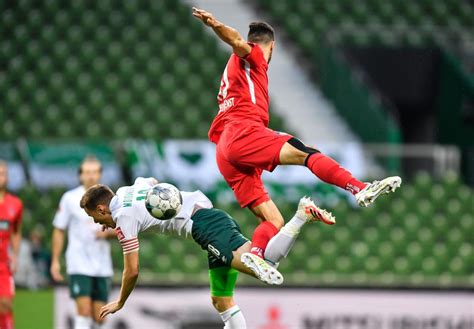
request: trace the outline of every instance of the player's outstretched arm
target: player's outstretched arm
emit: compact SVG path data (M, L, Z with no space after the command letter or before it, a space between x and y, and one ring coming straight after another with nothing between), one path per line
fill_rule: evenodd
M102 307L100 313L100 318L103 319L109 314L113 314L119 310L123 307L130 294L133 290L137 281L139 273L139 255L138 251L134 251L124 255L124 269L122 279L122 283L119 298L118 300L110 303Z
M221 39L228 44L233 48L233 52L240 57L244 57L251 53L251 47L246 41L240 34L240 33L233 28L226 25L214 18L212 14L204 10L193 7L192 12L193 16L201 20L206 25L211 27L218 36Z

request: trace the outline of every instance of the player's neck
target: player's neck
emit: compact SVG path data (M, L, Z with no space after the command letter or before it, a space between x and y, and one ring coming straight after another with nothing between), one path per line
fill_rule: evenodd
M5 190L0 190L0 201L1 203L4 199L6 194L6 190L4 189Z

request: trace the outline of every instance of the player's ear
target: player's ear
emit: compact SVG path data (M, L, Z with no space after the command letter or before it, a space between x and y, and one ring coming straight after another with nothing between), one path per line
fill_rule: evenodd
M106 210L104 205L97 205L96 209L99 214L103 215L107 214L106 213L105 209Z

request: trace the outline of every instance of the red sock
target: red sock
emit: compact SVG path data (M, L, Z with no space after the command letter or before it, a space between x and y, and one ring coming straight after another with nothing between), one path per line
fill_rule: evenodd
M0 314L0 329L13 329L13 317L11 312L6 313Z
M308 155L305 164L312 172L314 174L323 181L330 184L335 185L350 192L355 195L366 186L366 184L354 178L350 172L343 168L333 159L321 153L315 153Z
M252 239L251 253L263 258L264 252L270 239L278 233L278 229L271 222L265 221L258 225L254 232Z

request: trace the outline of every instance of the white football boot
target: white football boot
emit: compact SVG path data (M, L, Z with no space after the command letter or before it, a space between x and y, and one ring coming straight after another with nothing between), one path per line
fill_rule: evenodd
M275 268L271 266L264 260L258 256L254 254L248 252L241 255L241 259L242 263L254 273L258 279L268 284L273 285L281 285L284 280L283 275Z
M355 195L357 203L362 207L366 207L374 202L376 198L383 194L387 194L395 191L402 183L402 179L398 176L391 176L393 177L388 177L380 181L376 181L367 184L367 186Z
M329 212L316 206L313 200L309 197L305 196L305 197L301 198L299 202L297 211L296 216L302 219L306 219L307 223L318 221L320 221L326 224L331 225L335 224L336 220L334 216Z

